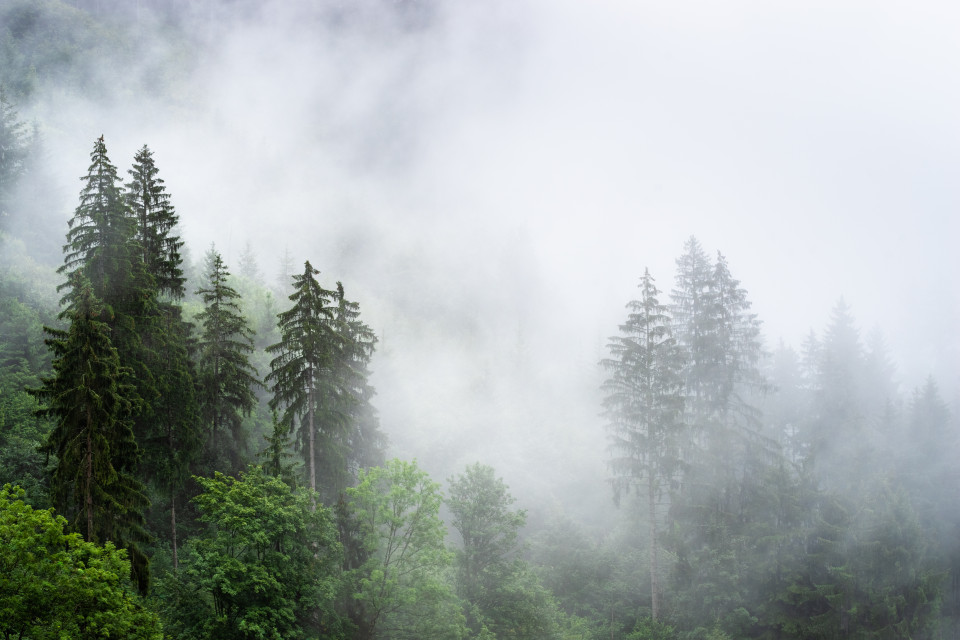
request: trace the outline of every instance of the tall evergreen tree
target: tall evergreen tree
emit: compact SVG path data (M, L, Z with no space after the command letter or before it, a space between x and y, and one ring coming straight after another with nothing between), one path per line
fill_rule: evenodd
M294 292L289 296L294 306L278 315L282 341L267 348L267 352L277 354L271 362L271 371L267 379L273 382L271 408L276 409L283 406L282 421L292 427L295 420L299 420L297 442L304 455L309 486L312 492L317 492L317 444L318 412L323 408L320 400L336 396L335 383L331 374L337 353L341 350L341 339L336 330L336 293L323 288L315 277L319 272L306 260L303 273L294 277Z
M204 309L197 317L201 327L198 345L198 364L199 396L202 420L209 429L208 454L214 465L227 464L232 471L241 470L244 441L242 431L242 418L251 413L256 405L254 389L260 385L255 368L250 364L249 356L253 350L253 337L246 320L241 313L238 302L239 294L228 283L229 273L219 253L212 249L208 261L207 285L196 292L203 297ZM230 436L229 444L221 441L226 433Z
M685 376L688 420L693 428L695 446L686 449L682 489L671 505L672 532L670 541L678 557L673 578L679 601L693 626L721 623L733 633L744 633L738 612L750 601L753 582L747 577L753 562L741 541L761 539L770 529L770 495L765 483L781 462L777 440L760 432L759 398L750 399L747 392L765 387L759 369L762 352L759 325L744 290L730 272L725 258L720 253L712 268L696 240L691 237L678 264L673 310L677 323L677 334L688 355Z
M69 224L67 243L64 247L64 263L57 272L70 276L81 268L92 284L94 295L104 303L108 321L114 329L119 323L117 315L129 312L134 305L137 283L135 277L142 269L136 268L141 262L133 241L136 233L136 223L126 203L116 168L109 160L103 136L96 140L87 174L80 179L84 184L80 194L80 202ZM69 302L74 291L69 282L61 285L60 289L69 288L64 301Z
M133 167L127 172L132 178L126 185L126 200L136 221L136 237L141 253L141 259L146 269L153 277L158 293L167 295L176 300L183 298L185 279L181 265L183 261L180 251L184 243L173 231L178 221L175 211L155 163L150 149L145 144L135 155Z
M147 540L143 514L149 503L135 474L139 453L132 428L135 395L130 381L131 371L122 365L117 351L111 343L109 326L100 319L103 309L87 279L79 273L72 276L74 306L66 313L71 325L67 330L46 329L52 337L46 341L54 353L53 376L42 379L42 386L34 392L45 405L38 414L53 418L56 424L43 449L55 457L52 487L58 511L68 515L73 529L83 534L87 541L100 544L109 540L129 550L134 577L142 591L146 589L148 578L148 560L136 544Z
M144 477L160 491L169 504L170 540L175 568L178 561L176 511L177 497L184 499L183 491L189 476L189 468L200 452L203 439L196 395L196 373L188 352L191 326L183 321L179 300L183 298L185 281L180 251L184 243L174 232L179 220L149 148L145 145L135 155L133 167L128 172L131 180L126 184L125 197L135 222L134 246L139 252L139 263L152 280L153 296L159 298L138 326L145 363L153 376L157 393L150 403L150 409L138 422L137 435L144 452Z
M687 409L695 418L693 426L702 429L700 417L706 414L707 391L704 387L707 373L714 358L711 338L715 331L711 285L711 270L708 258L698 240L692 236L684 243L684 253L676 260L675 286L671 293L671 303L670 310L675 323L674 332L678 342L686 352L686 365L684 369L684 384L688 398Z
M629 312L626 322L620 326L621 335L612 337L608 346L611 357L601 362L611 375L602 385L606 395L604 402L611 442L614 495L618 501L621 493L640 483L645 483L650 531L650 547L651 617L656 621L660 608L658 519L657 508L658 500L680 469L683 426L682 352L672 335L670 311L658 299L659 292L649 271L645 270L640 285L641 297L627 305Z
M320 431L326 434L320 472L326 486L326 499L334 500L348 485L353 483L360 468L378 466L383 464L386 438L379 428L379 418L371 402L376 390L369 384L369 365L377 340L373 330L360 320L359 304L345 298L343 284L338 282L335 294L336 304L333 326L339 338L330 373L334 384L323 389L331 396L320 399L326 408L320 417Z

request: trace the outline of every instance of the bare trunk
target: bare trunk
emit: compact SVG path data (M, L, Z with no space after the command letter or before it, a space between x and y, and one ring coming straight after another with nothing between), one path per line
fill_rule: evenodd
M88 414L88 425L86 443L87 447L86 458L87 456L85 474L86 478L85 487L85 506L87 526L87 534L86 538L88 542L96 542L93 538L94 527L93 524L93 510L92 487L93 470L92 447L92 435L90 432L90 423Z
M308 401L308 438L309 460L308 464L310 480L311 496L311 506L312 510L316 511L316 480L315 457L315 436L314 409L315 397L314 399L313 377L311 372L310 379L310 387Z
M175 497L174 490L171 488L171 530L172 552L172 562L174 571L176 572L178 568L178 556L177 535L176 516Z
M648 481L649 517L650 527L650 551L651 595L651 617L655 622L658 618L660 601L659 603L658 551L658 545L656 519L656 509L655 482L652 474L649 474Z

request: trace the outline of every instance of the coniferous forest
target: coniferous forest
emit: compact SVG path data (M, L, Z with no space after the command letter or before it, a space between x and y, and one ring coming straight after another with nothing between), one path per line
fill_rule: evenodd
M203 184L208 212L191 196L184 206L174 185L203 167L204 148L161 153L143 139L127 158L115 154L110 130L86 130L87 110L146 103L136 135L158 131L152 120L202 118L194 74L209 46L246 21L266 19L257 4L98 0L0 0L0 634L3 638L286 639L509 639L578 640L960 638L960 436L955 378L905 385L880 330L862 335L853 307L839 294L828 317L797 345L769 340L736 256L701 242L695 228L671 249L671 271L653 272L638 252L633 277L601 335L564 335L562 341L596 343L583 362L536 361L537 332L552 340L548 313L482 326L488 302L536 305L524 251L513 246L488 259L517 278L508 284L482 268L463 279L415 267L417 248L394 252L375 228L349 225L350 208L330 214L328 200L288 213L293 199L276 199L274 210L239 212L255 191L270 192L287 165L267 163L255 184ZM356 34L385 28L397 40L429 32L444 11L434 2L320 3L295 18L352 50ZM405 147L409 137L384 132L412 127L399 99L344 163L391 165L369 149ZM403 404L395 378L418 380L422 366L479 403L429 404L444 391L413 382L418 400ZM314 251L298 256L283 243L310 235L325 215L335 242L318 233ZM411 215L396 243L437 232L445 223ZM345 115L308 144L341 146ZM543 411L540 396L559 406L572 386L582 412ZM83 155L63 157L68 125L87 145ZM389 304L374 293L377 279L400 278ZM396 364L412 335L422 337L417 357ZM444 370L436 354L448 350L467 364ZM215 209L211 245L193 244ZM372 277L358 265L364 258L394 271ZM264 132L254 149L268 159L274 153ZM436 405L442 426L416 422ZM355 94L325 99L359 110ZM466 232L472 244L486 241L479 227ZM282 129L283 123L248 122L244 126ZM377 382L391 389L381 407Z

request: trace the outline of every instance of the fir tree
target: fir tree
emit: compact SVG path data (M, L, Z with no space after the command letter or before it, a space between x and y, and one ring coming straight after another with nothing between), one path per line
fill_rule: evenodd
M125 201L116 168L109 159L102 135L95 143L87 175L80 179L85 183L80 194L80 202L69 224L67 243L64 247L64 263L58 271L69 277L81 269L92 284L94 295L103 301L111 328L118 325L116 315L129 311L136 293L134 275L143 270L136 268L140 262L133 242L136 232L136 223ZM74 290L71 286L63 301L70 302ZM69 287L69 282L59 286L63 289Z
M141 253L141 259L147 271L153 276L158 293L167 295L176 300L183 298L185 279L181 265L183 261L180 251L184 243L177 235L173 234L178 219L154 161L152 153L145 144L135 155L133 167L128 172L132 179L126 185L126 200L136 221L136 237Z
M683 424L682 352L672 335L670 311L658 301L659 292L647 269L640 282L641 298L628 304L629 314L626 322L620 326L621 335L610 338L609 348L611 357L601 362L611 375L603 384L605 414L608 419L611 444L614 495L618 502L620 494L641 481L646 485L650 528L650 573L652 600L651 616L656 621L659 611L657 500L680 470Z
M292 426L299 419L298 445L304 454L309 485L312 492L317 491L317 444L318 412L326 407L321 407L321 399L335 396L335 384L331 374L337 354L341 348L341 339L335 328L335 292L324 289L314 277L319 273L307 260L303 274L293 276L294 292L289 296L294 306L278 315L281 341L267 348L267 352L277 354L271 362L271 371L267 379L273 382L271 408L283 407L282 422Z
M45 406L38 413L56 421L43 450L55 457L52 488L58 511L68 515L73 529L83 534L88 542L101 544L109 540L129 550L134 577L143 592L147 587L149 562L136 544L147 540L143 514L149 503L135 474L139 453L132 429L135 395L130 381L131 371L122 365L117 351L111 343L109 326L100 318L104 308L94 295L92 287L82 274L72 275L74 306L65 314L71 323L67 330L46 329L51 336L46 342L54 353L53 376L42 379L42 386L34 392Z
M320 400L326 408L322 413L320 429L325 435L320 468L326 487L326 497L332 500L347 486L353 483L360 468L378 466L383 463L386 438L379 428L379 419L371 401L376 391L369 383L369 365L377 340L373 330L360 320L359 305L345 298L343 285L338 281L335 295L337 304L334 316L334 329L339 339L330 374L334 384L323 388L330 395Z
M233 471L241 469L243 448L242 419L253 411L257 402L254 389L261 384L249 359L253 349L253 335L239 307L239 294L228 283L229 273L219 253L212 249L208 261L207 286L197 291L204 303L204 309L197 317L201 330L198 345L199 358L197 364L201 413L204 423L210 430L208 444L211 460L224 460ZM228 433L231 439L228 446L220 440Z

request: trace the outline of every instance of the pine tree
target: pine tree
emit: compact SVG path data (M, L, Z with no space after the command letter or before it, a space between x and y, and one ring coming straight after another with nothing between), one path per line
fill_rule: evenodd
M244 444L241 419L252 412L257 402L254 389L261 384L249 359L253 349L253 335L238 305L239 295L228 283L229 273L219 253L212 249L208 259L207 286L196 291L202 298L205 309L196 317L202 329L197 347L199 356L197 367L198 372L200 409L204 424L209 428L208 455L217 464L227 463L232 471L242 469L242 451ZM228 446L220 442L226 432L232 440Z
M670 311L658 301L659 292L649 271L645 270L640 284L641 298L626 305L630 312L626 322L620 326L621 335L612 337L608 346L611 357L601 362L611 375L603 384L605 414L608 419L611 444L614 495L618 502L621 493L642 482L646 485L650 532L650 573L652 600L652 619L658 619L660 607L657 513L657 500L679 471L683 426L682 352L672 335Z
M45 451L55 457L52 487L58 510L69 517L73 529L83 534L88 542L101 544L109 540L129 550L134 578L142 591L146 590L148 578L148 560L136 544L147 540L143 514L149 503L135 474L139 453L132 429L135 396L131 382L131 370L121 365L118 353L111 343L109 326L101 319L103 307L94 295L92 286L81 273L72 276L74 306L65 314L71 323L67 330L46 329L51 336L46 342L54 353L53 376L42 379L42 387L33 392L46 405L38 414L54 418L55 426L44 446Z
M271 362L271 372L266 379L273 382L271 408L283 407L282 422L291 426L299 419L298 445L303 452L307 469L307 477L311 491L317 491L317 444L318 412L327 408L321 406L322 399L334 397L336 392L331 373L337 352L341 349L341 339L335 329L335 292L324 289L314 277L319 273L307 260L303 274L293 276L294 292L289 296L294 306L278 315L282 341L267 348L267 352L278 354Z

